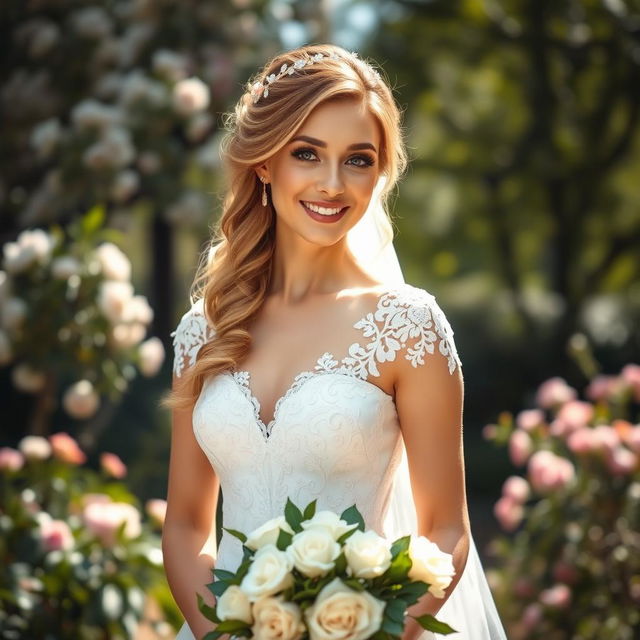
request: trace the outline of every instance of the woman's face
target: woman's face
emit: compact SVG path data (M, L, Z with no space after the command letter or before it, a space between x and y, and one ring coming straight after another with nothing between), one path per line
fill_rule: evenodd
M311 243L328 246L338 242L359 221L366 211L379 176L380 131L376 120L358 100L342 99L322 103L311 114L286 146L264 164L268 171L259 173L269 180L272 200L277 216L278 234L293 232Z

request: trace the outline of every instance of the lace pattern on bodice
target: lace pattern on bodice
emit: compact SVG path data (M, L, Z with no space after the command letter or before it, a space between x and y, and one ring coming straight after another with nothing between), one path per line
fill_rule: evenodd
M404 356L415 367L424 364L425 353L434 354L436 345L440 354L447 358L449 371L452 375L457 366L461 366L453 338L453 330L432 294L411 285L405 285L387 290L379 296L376 310L368 313L353 325L368 341L363 347L358 341L350 345L347 356L339 362L331 352L325 352L317 359L314 370L299 372L285 393L276 401L273 418L266 425L260 417L261 404L250 389L250 371L236 370L229 372L252 406L255 419L265 439L268 439L277 420L280 408L310 377L323 374L349 375L366 381L369 376L380 377L378 365L395 359L398 352L404 350ZM184 369L195 364L199 348L214 336L214 330L207 324L201 299L183 317L176 330L172 334L175 353L174 374L179 377Z

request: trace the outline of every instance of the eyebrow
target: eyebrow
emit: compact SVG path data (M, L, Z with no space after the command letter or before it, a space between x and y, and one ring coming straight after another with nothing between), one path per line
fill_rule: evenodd
M327 143L318 139L309 136L301 135L292 139L291 142L299 141L304 141L319 147L325 148L327 147ZM348 149L351 150L370 149L377 153L377 151L374 145L368 142L364 142L360 143L356 143L349 146Z

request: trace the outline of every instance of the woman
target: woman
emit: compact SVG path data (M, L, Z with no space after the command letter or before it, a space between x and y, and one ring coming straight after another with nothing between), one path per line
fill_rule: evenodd
M242 556L240 541L225 532L215 549L215 518L218 490L222 485L224 526L247 532L282 513L287 497L302 506L317 498L317 508L339 512L356 503L368 527L392 538L411 532L426 536L452 555L456 574L443 599L428 594L408 610L412 616L431 613L450 623L465 640L490 640L505 638L473 543L466 505L462 436L463 377L450 326L431 293L404 283L393 248L391 226L383 203L407 165L399 111L388 86L370 64L334 45L308 45L275 57L254 79L229 118L222 152L229 188L219 225L196 278L193 304L176 329L173 388L168 404L174 409L167 509L162 547L169 585L186 621L177 638L201 638L214 627L197 609L196 590L209 605L215 600L205 586L212 581L212 567L235 570ZM409 617L404 636L406 640L434 638Z

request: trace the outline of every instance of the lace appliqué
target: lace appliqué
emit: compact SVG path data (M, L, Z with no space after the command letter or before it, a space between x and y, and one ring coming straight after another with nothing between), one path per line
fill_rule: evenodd
M364 348L358 343L353 343L349 349L349 355L341 361L347 366L353 368L359 377L365 378L369 375L379 376L378 363L395 360L396 354L400 349L405 348L409 339L417 339L413 345L406 348L405 358L415 367L424 364L424 353L433 354L437 340L439 352L447 358L449 374L452 374L461 363L453 339L453 331L443 312L438 305L434 296L422 289L406 284L402 290L394 289L382 295L379 300L376 311L368 314L354 325L354 328L362 329L364 337L372 338Z
M204 314L202 300L198 300L188 312L184 314L175 331L170 334L173 338L174 355L173 372L179 378L183 371L195 363L197 354L202 346L212 338L215 332L208 324Z

